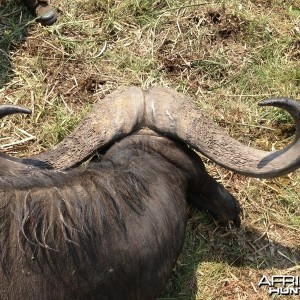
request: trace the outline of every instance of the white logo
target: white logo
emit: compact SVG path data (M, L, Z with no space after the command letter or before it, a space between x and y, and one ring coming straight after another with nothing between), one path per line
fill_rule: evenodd
M272 275L268 280L268 276L263 275L258 285L259 287L264 286L268 286L269 288L269 295L275 294L280 295L299 295L300 293L300 276L284 275Z

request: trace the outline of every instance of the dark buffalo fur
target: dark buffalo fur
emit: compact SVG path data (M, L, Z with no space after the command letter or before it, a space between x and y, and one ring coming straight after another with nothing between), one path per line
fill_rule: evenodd
M186 196L188 192L193 198L201 193L205 195L207 177L201 161L196 154L187 148L164 138L137 135L126 139L112 147L98 162L91 163L84 169L77 169L61 172L35 169L15 171L0 170L0 299L151 299L155 299L163 287L174 265L182 247L186 220ZM231 207L227 210L235 217L238 213L237 205L228 192L225 196L216 186L216 197ZM213 206L214 200L206 202Z
M144 92L136 87L119 89L95 105L94 109L73 132L54 148L30 159L19 159L0 154L0 299L23 299L27 300L54 299L156 299L170 274L182 247L186 220L186 199L239 225L239 204L223 187L207 174L200 158L187 145L191 146L226 168L247 175L265 178L284 174L298 168L300 163L299 149L300 145L300 107L298 102L287 98L274 98L261 102L261 105L272 105L286 109L296 121L297 127L295 141L282 150L270 153L250 148L229 137L200 112L187 97L164 87L154 87ZM25 109L13 106L0 107L0 117L13 113L30 113ZM102 151L100 160L78 166L83 160L94 155L96 151Z

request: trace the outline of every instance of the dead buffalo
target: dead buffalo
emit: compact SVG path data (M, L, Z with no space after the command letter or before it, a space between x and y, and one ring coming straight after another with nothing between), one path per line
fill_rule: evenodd
M281 98L266 100L259 104L278 106L288 111L295 119L297 128L295 141L285 149L271 153L250 148L232 139L200 112L187 97L167 88L154 87L145 92L136 87L119 89L95 105L93 110L83 121L76 130L55 147L38 156L25 159L14 158L1 154L0 162L0 299L156 299L170 274L182 247L186 222L186 198L198 205L239 225L239 205L232 195L221 185L208 175L200 158L190 147L199 151L222 166L239 173L257 177L281 176L300 167L300 106L297 101ZM15 112L29 112L21 108L5 106L0 109L0 117Z

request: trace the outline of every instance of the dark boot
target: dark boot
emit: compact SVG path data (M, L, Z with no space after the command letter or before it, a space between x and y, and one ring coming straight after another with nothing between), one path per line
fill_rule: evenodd
M57 14L53 7L51 6L47 0L21 0L29 9L36 18L37 16L37 21L39 22L43 25L50 25L54 23L57 19Z

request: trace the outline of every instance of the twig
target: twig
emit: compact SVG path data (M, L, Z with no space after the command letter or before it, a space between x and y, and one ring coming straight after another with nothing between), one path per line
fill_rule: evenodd
M0 149L4 149L9 147L12 146L24 143L31 140L35 139L35 138L33 135L32 137L28 137L19 141L14 142L7 144L2 145L1 144Z
M167 9L157 12L157 14L162 14L166 12L177 10L185 9L186 8L195 7L207 4L209 4L209 2L201 2L203 3L193 4L180 6L172 8Z
M300 265L298 265L293 267L292 267L284 270L283 274L290 274L288 273L296 271L300 270Z
M215 93L215 94L220 96L235 97L268 97L274 95L269 93L263 94L229 94L219 93Z
M278 253L279 254L283 257L287 259L289 261L295 264L295 263L296 262L291 259L286 255L280 251L279 250L277 251Z
M105 41L103 46L99 53L93 57L95 59L99 57L106 51L107 47L107 41Z
M262 129L266 129L271 131L275 131L278 129L271 128L266 126L256 125L247 124L234 122L230 122L223 120L225 121L221 120L227 125L233 125L231 124L238 125L248 127L258 128Z
M251 283L250 283L254 291L257 293L257 290L252 281Z
M18 128L16 128L17 130L29 137L34 138L36 137L32 135L26 131L22 129Z
M292 226L287 225L280 223L276 223L274 224L281 227L285 227L285 228L299 232L300 232L300 229L296 228Z

